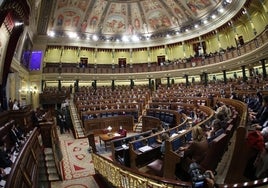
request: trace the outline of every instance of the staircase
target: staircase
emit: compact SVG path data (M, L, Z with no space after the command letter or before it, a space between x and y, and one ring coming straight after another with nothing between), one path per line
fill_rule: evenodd
M85 136L84 131L82 127L82 123L79 117L79 115L73 101L73 95L71 95L70 106L70 113L74 129L75 137L76 138L84 138Z
M59 176L57 171L52 149L53 148L45 148L44 151L44 155L40 158L39 165L38 174L39 172L38 179L38 187L41 188L51 188L50 182L53 181L58 181L62 179Z
M39 164L39 168L38 173L39 173L38 178L38 187L43 188L50 188L50 182L48 180L48 176L45 163L45 158L43 154L40 158Z
M149 107L149 103L151 102L151 96L146 103L145 106L142 110L141 114L138 119L138 123L135 124L134 128L134 132L139 133L143 132L142 131L142 116L145 115L146 115L146 111Z
M46 171L48 175L48 181L56 181L60 180L60 178L57 171L52 148L45 148L44 151L44 155L45 155L44 159L45 163Z
M134 132L139 133L143 132L142 131L142 122L138 122L136 125L135 123Z

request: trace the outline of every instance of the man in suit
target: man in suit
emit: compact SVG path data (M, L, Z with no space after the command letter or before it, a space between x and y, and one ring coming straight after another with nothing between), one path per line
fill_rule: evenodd
M20 145L24 143L24 139L23 134L19 127L16 127L15 123L10 131L10 135L12 140L16 145L16 148L17 150Z
M3 146L4 148L4 143L2 142L0 142L0 168L2 168L11 167L12 163L12 162L8 154L4 151Z
M264 128L265 123L268 119L268 95L264 97L263 98L263 104L259 111L255 114L254 114L250 117L252 117L252 125L250 126L255 127L256 127L256 129L262 130L260 129Z

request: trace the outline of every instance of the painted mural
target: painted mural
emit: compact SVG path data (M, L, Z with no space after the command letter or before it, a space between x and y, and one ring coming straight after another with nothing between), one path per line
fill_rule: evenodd
M202 17L210 11L217 8L217 6L220 2L220 0L183 0L185 1L169 0L164 1L154 0L128 1L123 1L93 0L58 0L56 6L56 7L50 22L50 30L76 31L89 33L91 34L96 32L104 34L125 34L129 35L138 34L144 34L166 29L180 27L194 20L197 20Z

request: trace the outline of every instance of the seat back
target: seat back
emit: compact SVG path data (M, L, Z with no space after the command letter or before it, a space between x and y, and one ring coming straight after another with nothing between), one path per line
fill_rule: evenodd
M224 133L213 139L213 140L209 145L209 149L205 158L200 164L205 170L210 170L215 171L217 167L217 166L221 159L223 155L227 148L228 142L228 135Z

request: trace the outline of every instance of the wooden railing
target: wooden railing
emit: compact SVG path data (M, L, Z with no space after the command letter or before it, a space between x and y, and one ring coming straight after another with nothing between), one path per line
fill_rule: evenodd
M11 171L8 177L5 188L23 187L27 187L32 188L38 187L38 166L39 160L42 154L43 154L41 142L40 144L40 136L39 131L35 128L19 153L19 154L16 159L11 168Z
M175 180L162 178L148 175L149 174L140 173L129 168L118 165L115 164L103 157L99 155L93 153L92 156L95 172L98 174L100 174L107 180L115 187L134 188L134 187L145 188L177 188L190 187L192 183L188 182L177 181Z
M84 130L86 134L89 132L91 132L95 134L102 134L105 129L107 129L108 126L111 126L113 130L119 130L120 126L121 126L128 131L133 131L134 125L134 119L132 115L118 115L120 116L115 116L111 117L101 118L89 119L84 121Z

